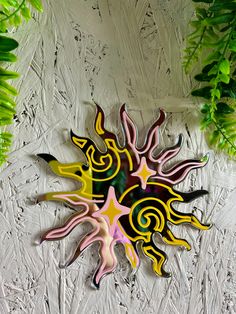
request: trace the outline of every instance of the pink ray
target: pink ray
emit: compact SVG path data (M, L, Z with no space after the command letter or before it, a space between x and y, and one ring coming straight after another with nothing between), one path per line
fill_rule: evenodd
M120 110L121 121L123 126L124 131L127 143L129 145L133 152L136 158L137 162L138 164L140 160L140 158L138 152L136 148L137 136L137 130L133 122L129 116L128 115L125 109L125 105L123 105Z
M158 118L153 124L149 130L147 135L145 143L142 149L139 150L139 153L142 154L147 153L145 152L149 151L149 155L153 154L152 153L158 145L159 143L159 128L164 121L165 119L165 113L161 108L160 110L160 114Z
M169 182L172 184L176 184L182 181L192 169L199 168L205 166L208 160L204 161L192 160L188 160L180 163L176 165L169 170L165 172L162 171L162 165L161 163L158 167L158 176L153 177L153 178L158 179L164 179L164 180Z
M81 214L79 215L77 214L69 218L63 226L56 228L54 228L45 233L42 237L42 241L41 242L45 240L51 240L60 239L68 235L76 226L82 222L87 221L93 223L94 223L94 219L90 217L87 216L88 211L88 207L87 210Z
M104 245L102 242L101 245L100 253L101 257L100 264L96 272L94 279L94 283L96 287L99 287L100 280L106 275L112 272L113 272L117 265L117 261L116 257L114 253L114 246L116 241L114 239L110 244L110 245L107 249L107 245Z
M183 136L184 135L180 134L178 140L178 142L174 146L167 149L163 151L155 158L154 159L152 153L149 154L149 159L153 162L157 162L162 164L163 165L169 160L176 156L179 152L181 148L183 140Z
M93 203L102 203L105 201L101 200L93 199L89 199L82 197L77 194L56 194L51 196L57 198L64 200L64 201L69 203L73 205L82 205L86 203L84 202ZM73 198L73 197L78 199L78 201L74 201L71 199L69 198Z

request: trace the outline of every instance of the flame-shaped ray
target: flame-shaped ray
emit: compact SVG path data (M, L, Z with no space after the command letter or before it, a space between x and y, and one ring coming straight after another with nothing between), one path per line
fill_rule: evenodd
M120 148L116 138L115 134L110 132L106 130L104 125L105 121L105 116L103 111L101 107L97 104L96 103L96 107L97 111L94 124L94 128L97 134L106 142L107 139L111 139L115 141L119 148Z
M182 146L183 142L183 136L181 133L178 138L178 139L177 143L173 146L165 149L160 152L156 157L152 155L150 156L149 157L151 161L155 163L159 163L163 165L169 160L175 157L179 152Z
M167 278L171 276L171 274L165 271L163 267L167 259L167 257L165 253L157 247L153 241L152 240L149 242L143 242L142 247L142 249L145 255L149 257L152 261L153 271L158 275L163 277L167 277Z
M94 126L95 131L103 141L106 148L106 152L101 152L91 139L78 136L71 131L71 140L84 154L87 160L86 164L78 162L69 164L63 164L57 161L51 154L39 154L49 165L52 171L57 175L75 180L83 184L80 189L69 192L51 192L39 197L39 201L46 200L67 202L70 206L76 206L83 208L72 216L61 226L48 231L42 236L42 240L59 240L67 236L80 224L88 221L93 227L92 231L81 240L74 253L64 266L68 266L75 261L80 254L93 243L99 242L100 246L99 250L100 262L94 276L93 283L98 288L101 280L104 276L114 271L117 261L114 250L115 243L122 243L125 249L126 256L134 270L141 264L136 246L138 242L142 242L141 248L145 255L151 259L154 272L159 275L166 277L171 275L163 269L168 256L156 246L153 238L157 232L166 244L183 247L190 251L191 247L187 240L176 237L170 229L171 224L178 225L186 223L198 229L205 230L209 229L211 225L200 222L198 218L191 213L183 213L176 210L173 206L173 202L189 202L208 193L204 190L199 190L188 193L179 192L172 187L183 180L184 180L190 171L205 166L208 160L207 155L201 159L192 159L179 162L170 168L166 167L167 162L179 154L184 137L180 135L177 142L174 146L167 148L156 154L155 152L159 144L159 128L163 124L165 117L164 111L160 109L158 118L149 129L145 142L141 148L137 147L137 129L134 123L127 113L124 104L119 111L125 140L122 148L117 140L116 135L106 130L105 125L105 116L101 107L97 105L97 111Z
M182 192L176 192L177 193L182 197L183 201L184 202L188 203L201 196L209 194L208 193L208 191L204 190L197 190L195 191L186 193ZM176 191L173 189L174 193Z
M100 281L103 277L112 272L115 270L117 264L117 260L115 255L114 252L114 246L116 242L111 240L109 244L102 242L101 243L99 251L100 259L100 263L94 276L93 282L96 288L99 288Z
M93 224L94 221L96 221L92 218L87 216L89 210L87 204L85 204L86 208L87 209L83 212L78 214L78 213L75 214L68 219L65 224L58 228L54 228L46 232L42 237L42 241L49 240L57 240L61 239L70 234L73 229L79 224L83 222L87 221Z
M158 167L158 174L157 178L162 178L174 185L177 184L185 179L189 172L193 169L204 167L208 161L208 159L204 158L201 160L189 160L183 161L174 166L170 169L164 172L163 172L162 168L163 166L161 163Z
M181 239L176 237L175 236L168 227L162 232L162 238L166 244L172 245L175 246L181 246L185 247L188 251L191 249L191 245L185 239Z
M191 214L184 213L180 212L175 209L174 209L172 205L170 205L170 216L169 221L174 224L177 225L184 223L188 223L192 225L194 227L198 229L207 230L213 225L210 224L205 224L201 223L195 215Z

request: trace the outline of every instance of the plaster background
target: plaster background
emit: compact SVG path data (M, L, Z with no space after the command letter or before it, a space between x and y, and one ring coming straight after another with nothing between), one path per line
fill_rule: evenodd
M48 0L44 2L45 9L42 15L35 14L33 21L18 30L15 36L21 44L17 52L19 60L13 68L23 74L16 84L20 91L16 118L12 131L14 135L14 145L7 164L0 174L0 244L0 313L148 313L236 313L236 279L235 270L236 244L235 240L236 224L236 177L235 164L228 162L224 156L215 155L206 145L203 137L198 128L198 118L189 94L192 84L190 78L184 75L181 65L181 54L187 29L186 25L193 11L191 0ZM70 144L69 135L70 127L79 135L94 135L92 128L94 114L93 99L105 109L107 117L107 128L121 135L117 109L122 103L127 102L129 112L136 122L140 131L140 141L144 139L146 129L158 114L158 107L163 107L168 113L167 121L161 132L161 148L172 145L180 132L186 139L181 152L177 159L200 157L209 150L212 157L206 167L198 171L193 171L178 188L183 191L201 188L209 189L209 195L189 204L179 206L182 211L192 211L204 221L213 222L215 226L209 231L199 231L186 226L174 227L176 234L189 240L193 248L189 253L177 247L164 247L170 258L165 268L174 274L170 279L157 278L152 272L150 260L142 258L142 264L136 275L130 275L130 267L124 256L123 247L118 247L119 264L115 273L103 279L99 292L90 287L91 278L97 263L97 245L92 246L68 269L61 269L57 266L65 261L89 226L78 228L67 238L59 242L46 242L39 246L36 242L44 231L63 222L73 211L60 203L35 203L36 195L50 191L69 190L75 187L73 182L53 175L45 163L34 156L38 153L51 153L64 163L81 159L82 155Z

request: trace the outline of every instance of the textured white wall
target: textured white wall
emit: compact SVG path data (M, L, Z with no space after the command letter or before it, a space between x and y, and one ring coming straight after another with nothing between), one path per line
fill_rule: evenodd
M93 290L90 286L92 276L97 264L97 246L90 247L73 265L66 269L60 269L58 265L64 262L73 251L80 238L90 226L86 225L78 228L65 240L58 242L46 242L40 246L36 244L40 234L49 228L61 224L73 211L62 204L45 203L35 204L36 195L50 191L70 190L75 187L74 183L52 174L46 164L36 158L36 153L51 153L64 163L79 160L83 157L70 143L68 130L72 128L77 134L94 136L92 125L94 114L93 99L105 109L107 117L107 128L120 134L118 111L120 104L126 102L130 113L141 129L146 130L161 106L168 112L167 122L161 133L161 148L172 145L178 133L184 133L185 143L178 159L200 157L208 151L204 138L198 128L198 118L189 94L192 84L190 79L184 75L181 66L181 54L187 29L186 25L192 13L191 0L46 0L44 14L19 30L16 35L21 45L18 50L19 60L14 68L23 74L17 83L20 93L15 123L12 129L15 139L9 162L0 174L0 239L0 313L142 313L236 313L236 268L235 264L236 250L236 177L235 164L211 152L211 160L205 168L191 173L186 181L178 186L179 190L186 191L201 188L209 189L210 195L178 208L183 211L192 211L204 221L213 222L215 226L209 231L199 231L188 226L174 227L176 234L189 240L193 248L189 253L177 247L163 247L170 257L166 267L174 275L169 279L158 278L152 273L150 261L142 257L142 264L135 276L130 276L130 267L124 256L122 248L118 247L119 265L115 273L102 280L100 291ZM145 138L143 130L139 139Z

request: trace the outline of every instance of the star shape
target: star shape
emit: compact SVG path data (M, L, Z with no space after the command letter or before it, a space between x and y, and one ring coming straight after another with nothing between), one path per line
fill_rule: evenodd
M146 190L146 185L149 178L150 177L156 174L156 171L153 170L149 168L147 164L146 159L145 157L142 157L141 160L139 167L136 172L134 172L130 175L135 176L136 176L140 178L141 184L142 189Z
M108 192L106 200L102 208L95 212L93 214L94 217L98 217L102 216L107 222L109 226L111 235L113 235L115 231L119 217L129 214L130 210L130 208L122 205L118 202L115 194L115 190L113 186L110 186Z

